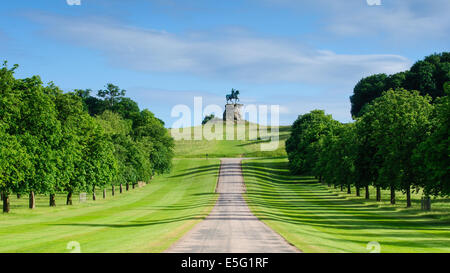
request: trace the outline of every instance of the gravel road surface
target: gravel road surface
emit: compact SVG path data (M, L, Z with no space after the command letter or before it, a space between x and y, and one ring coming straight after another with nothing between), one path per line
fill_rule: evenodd
M221 160L220 174L217 189L217 191L220 195L216 204L209 216L197 225L177 242L165 252L176 253L284 253L301 252L293 246L289 244L279 235L254 216L248 207L242 195L245 191L245 186L242 173L241 162L242 158L226 158Z

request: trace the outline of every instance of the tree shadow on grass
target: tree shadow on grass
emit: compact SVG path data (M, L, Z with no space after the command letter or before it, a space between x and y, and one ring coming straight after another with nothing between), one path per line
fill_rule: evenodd
M363 232L367 230L383 230L383 236L421 238L434 237L433 232L438 234L438 238L446 237L450 238L450 221L441 221L427 217L418 216L414 210L401 210L395 207L380 207L363 199L350 200L331 191L311 177L296 176L289 173L286 162L272 162L263 160L243 163L243 171L246 178L248 190L247 199L254 208L256 214L261 220L281 222L297 225L303 225L326 229L328 233L344 233L348 230L354 230L354 236L374 236L373 232ZM392 230L392 235L385 231ZM417 200L413 202L421 202Z
M209 165L186 169L183 170L181 174L180 174L169 176L169 178L176 178L190 176L196 175L197 176L204 175L208 175L216 173L219 169L220 164L213 164Z
M208 214L196 214L192 215L177 217L173 217L164 219L146 220L134 221L130 221L126 223L116 224L112 224L90 223L70 223L52 224L48 224L54 226L69 226L92 227L97 227L116 228L120 228L141 227L159 225L185 221L196 220L201 220L205 218Z
M187 210L205 207L211 204L210 200L199 202L196 199L195 203L191 204L174 205L158 206L154 206L154 205L146 207L134 208L130 210L147 210L170 211Z
M268 137L257 139L259 140L248 140L248 141L244 143L238 144L235 146L242 147L243 147L251 145L255 145L265 143L269 143L274 140L272 140L271 136L268 136ZM288 139L290 135L286 134L280 134L278 140L280 141L284 141Z

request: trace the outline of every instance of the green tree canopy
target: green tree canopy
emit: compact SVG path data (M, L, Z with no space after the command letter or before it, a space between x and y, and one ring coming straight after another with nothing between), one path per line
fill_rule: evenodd
M420 145L416 151L415 157L416 163L421 172L422 183L421 185L424 189L425 195L429 196L432 195L436 196L440 195L445 196L450 196L450 138L449 134L450 130L450 100L448 95L450 95L450 81L445 84L445 91L447 95L439 99L435 106L432 117L432 128L431 133L427 139L422 143Z
M145 140L152 143L152 151L150 155L150 159L156 173L163 173L169 171L172 165L171 162L174 155L173 149L175 145L173 139L170 135L168 130L164 126L160 119L156 118L152 112L146 109L140 112L140 115L133 121L133 136L136 141L140 141Z
M438 54L433 54L424 58L424 60L417 61L406 74L405 88L411 90L419 90L421 95L429 95L433 98L444 96L444 83L450 80L450 52L445 52Z
M433 108L430 103L431 99L429 96L421 96L418 91L408 91L404 89L399 89L395 90L389 90L369 104L361 120L369 120L372 131L372 137L378 141L376 155L380 158L381 162L379 170L378 179L383 186L391 189L391 202L395 203L395 190L400 189L405 191L407 195L407 205L410 206L410 192L411 186L419 186L419 181L417 181L416 168L412 162L413 151L417 148L418 144L425 139L430 129L430 116Z
M358 116L363 106L367 103L380 96L381 96L382 92L387 90L385 81L388 78L386 74L377 74L362 79L358 82L354 88L354 94L350 98L351 103L352 107L351 108L351 112L352 116Z
M320 147L319 139L323 136L331 133L334 128L338 125L338 122L332 119L331 115L325 115L324 110L314 110L309 113L299 116L292 126L292 134L286 142L286 151L288 155L290 168L293 173L307 174L311 174L315 165L315 162L318 158Z
M205 116L202 122L202 125L204 125L210 121L211 120L215 118L215 115L214 114L210 114L210 115Z
M17 66L9 69L5 63L0 69L0 188L7 200L10 193L30 192L30 207L35 193L50 194L50 205L55 204L54 199L56 193L67 192L67 204L72 204L72 194L78 191L95 191L95 187L102 188L109 184L122 183L133 183L150 180L155 173L163 173L170 169L173 156L174 142L161 120L148 110L140 111L137 103L129 98L124 97L125 91L114 85L108 84L105 89L98 92L100 98L92 97L90 89L77 89L66 94L51 82L46 87L38 76L22 79L14 79L14 72ZM5 210L9 210L9 205L5 205Z
M97 96L104 99L107 108L111 110L112 110L115 105L123 98L126 92L126 90L121 89L117 86L111 83L108 83L105 87L105 89L102 89L98 91Z
M362 111L365 105L366 105L376 98L381 96L383 92L392 89L404 88L408 90L418 90L422 96L429 95L434 99L438 97L444 96L444 83L450 80L450 52L445 52L438 54L433 54L424 58L424 59L416 62L409 71L402 72L388 76L385 74L377 74L361 79L354 88L353 94L350 98L351 104L351 115L356 118L362 115Z
M355 162L356 150L355 152L356 139L355 124L350 123L348 124L336 124L332 132L321 137L320 141L320 149L318 158L316 162L316 170L315 174L324 179L326 183L350 187L354 183L357 187L361 187L361 185L355 184Z

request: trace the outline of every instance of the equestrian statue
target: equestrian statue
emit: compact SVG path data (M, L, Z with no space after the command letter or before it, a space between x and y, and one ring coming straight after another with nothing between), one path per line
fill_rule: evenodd
M231 94L227 94L226 96L227 104L230 102L233 102L234 99L234 104L235 104L239 101L239 97L238 96L240 92L238 92L240 91L233 88L231 91Z

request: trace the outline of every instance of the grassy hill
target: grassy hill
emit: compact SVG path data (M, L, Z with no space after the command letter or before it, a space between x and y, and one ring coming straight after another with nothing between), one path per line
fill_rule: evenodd
M180 140L176 141L175 153L177 158L202 158L209 157L213 158L226 157L275 157L286 156L285 147L285 142L290 134L290 126L284 126L276 127L279 132L279 145L274 151L263 151L261 148L261 144L270 142L260 134L262 130L267 130L268 134L266 136L271 137L276 133L272 131L272 127L266 126L261 126L256 124L252 124L248 122L243 122L242 125L245 126L245 136L238 141L237 132L237 125L228 123L229 124L224 124L223 135L223 140L208 140L204 138L201 140L194 140L194 130L205 128L204 126L200 126L187 128L185 130L191 131L191 140ZM227 126L233 126L235 140L226 140L226 134ZM213 123L221 125L222 121L217 120ZM178 129L170 129L174 130Z

